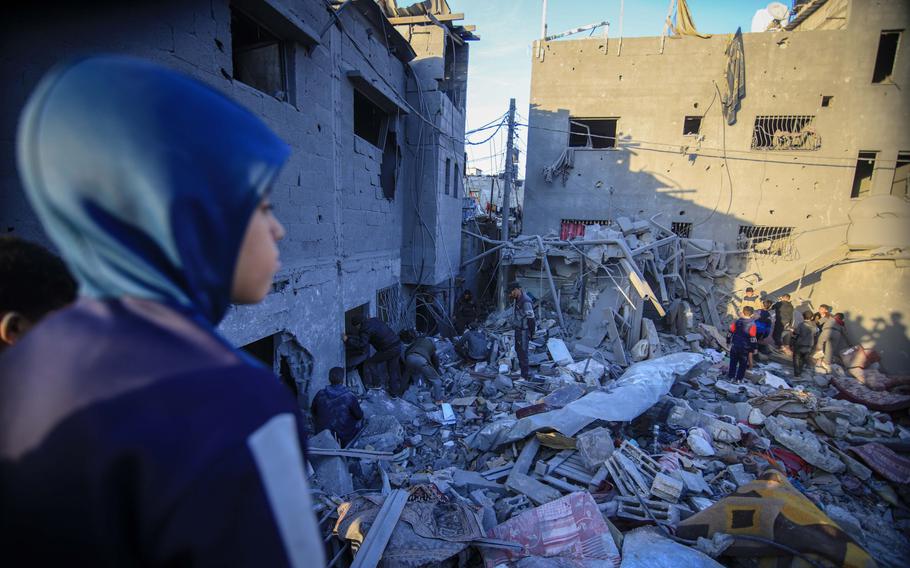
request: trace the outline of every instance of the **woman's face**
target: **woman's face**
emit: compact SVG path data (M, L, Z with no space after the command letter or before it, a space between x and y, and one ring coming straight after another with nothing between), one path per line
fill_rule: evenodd
M248 224L240 250L233 277L231 298L234 303L250 304L259 302L266 296L270 288L275 274L281 266L277 244L285 235L285 229L273 214L272 206L268 198L264 198L254 212Z

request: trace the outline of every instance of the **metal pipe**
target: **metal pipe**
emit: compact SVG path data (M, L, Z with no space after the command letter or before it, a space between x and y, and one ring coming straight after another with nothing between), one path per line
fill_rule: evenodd
M461 267L463 268L491 254L508 245L508 243L502 243L466 261L462 262Z
M563 316L559 300L548 261L545 247L544 246L542 237L538 235L536 240L538 244L539 250L542 256L542 262L546 271L549 283L551 294L553 298L561 328L563 334L567 331L564 323Z

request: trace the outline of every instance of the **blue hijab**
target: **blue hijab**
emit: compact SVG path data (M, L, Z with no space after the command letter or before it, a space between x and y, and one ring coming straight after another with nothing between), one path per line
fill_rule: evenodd
M18 165L32 206L80 284L80 294L101 299L127 296L158 301L180 309L195 319L216 326L228 308L235 265L248 222L290 153L288 146L249 111L199 81L145 61L123 56L97 56L74 61L51 70L32 94L20 120L18 138Z

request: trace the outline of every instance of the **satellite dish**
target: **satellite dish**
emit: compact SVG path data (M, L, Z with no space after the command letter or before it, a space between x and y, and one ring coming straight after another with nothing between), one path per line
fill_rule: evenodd
M754 15L751 24L751 32L756 33L765 32L774 19L767 9L758 9Z
M770 2L766 8L766 9L773 19L783 22L786 20L789 15L789 11L788 7L784 4L780 2Z

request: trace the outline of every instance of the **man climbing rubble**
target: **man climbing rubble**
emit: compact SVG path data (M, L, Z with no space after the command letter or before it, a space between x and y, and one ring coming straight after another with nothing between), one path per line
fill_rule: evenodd
M358 314L353 317L351 322L356 334L352 336L344 335L343 339L346 344L355 348L368 349L370 345L377 351L363 362L365 376L364 383L369 388L383 388L383 377L387 377L389 389L400 382L400 367L401 343L397 334L386 324L377 318L365 318Z
M414 375L422 376L432 384L432 394L434 401L441 402L444 394L442 385L441 366L437 354L435 343L429 338L425 336L418 336L411 330L406 330L400 333L401 340L408 345L405 352L405 374L403 380L398 383L393 383L391 394L396 397L401 396L407 390Z
M529 341L536 331L536 322L531 298L523 290L518 281L508 284L509 296L513 302L513 312L511 318L512 327L515 333L515 349L519 362L521 377L525 379L530 379L528 352Z
M345 375L344 369L340 367L333 367L329 373L329 385L316 394L311 405L311 411L313 416L315 434L327 429L337 437L343 448L358 434L364 415L357 398L344 383Z

